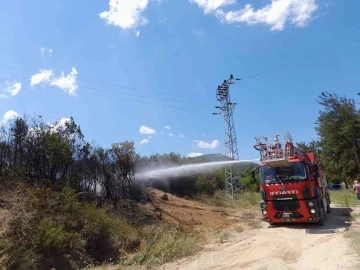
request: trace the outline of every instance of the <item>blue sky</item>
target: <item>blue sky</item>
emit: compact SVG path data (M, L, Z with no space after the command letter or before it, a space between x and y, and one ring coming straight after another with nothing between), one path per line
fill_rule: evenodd
M216 105L215 92L218 85L231 74L245 79L231 88L231 97L238 105L234 115L240 160L258 158L258 153L252 148L255 136L289 131L297 142L316 139L314 125L319 109L316 99L321 91L327 91L355 98L359 88L360 54L320 63L324 60L359 52L360 31L347 35L360 28L357 18L360 1L304 0L138 0L98 1L72 0L36 1L14 0L2 2L0 12L0 119L2 123L15 114L39 114L50 121L72 116L81 127L87 139L106 147L115 142L130 140L135 142L137 151L144 155L174 151L186 156L192 153L224 153L224 122L222 117L211 115ZM306 64L310 66L279 71L249 79L247 78L299 57L329 42L333 43L309 54L308 59L281 67L286 68Z

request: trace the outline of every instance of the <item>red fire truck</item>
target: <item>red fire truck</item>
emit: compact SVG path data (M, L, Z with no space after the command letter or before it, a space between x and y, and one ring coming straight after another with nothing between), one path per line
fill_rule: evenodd
M262 199L260 203L263 220L270 224L283 223L315 223L323 225L326 213L330 213L330 197L327 188L327 182L324 170L317 165L315 153L309 152L302 152L294 146L292 136L288 132L269 136L256 137L256 145L253 147L260 152L261 157L259 166L252 171L252 180L256 182L255 173L259 173L260 190Z

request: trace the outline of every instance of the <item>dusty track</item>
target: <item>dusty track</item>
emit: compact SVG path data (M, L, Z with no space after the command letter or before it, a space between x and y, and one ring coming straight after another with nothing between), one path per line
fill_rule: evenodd
M308 270L323 269L329 270L336 269L360 269L356 262L355 253L351 250L350 239L344 237L351 225L348 221L349 208L333 208L331 213L327 215L327 220L325 226L309 225L297 225L275 226L269 227L265 222L260 229L246 230L240 233L234 233L230 236L228 241L222 244L215 243L207 245L204 251L198 255L165 265L157 269L168 270L214 269L218 270L227 269L246 269L277 270L288 269L293 270L304 269Z

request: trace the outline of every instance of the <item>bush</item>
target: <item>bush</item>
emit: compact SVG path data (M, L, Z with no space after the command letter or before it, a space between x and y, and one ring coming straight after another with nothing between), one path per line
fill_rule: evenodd
M193 232L189 231L180 230L174 227L167 226L163 225L164 226L152 227L146 227L142 230L142 234L148 243L145 249L137 254L129 260L124 263L126 265L144 265L148 268L157 266L179 258L192 255L202 248L202 244L198 237Z
M120 259L121 251L136 247L140 242L136 230L126 224L111 214L108 207L99 208L94 204L82 204L77 200L73 190L66 188L60 192L55 192L45 188L22 188L18 190L21 198L12 210L12 217L9 228L5 234L6 239L0 248L3 252L0 257L7 257L6 267L10 269L49 269L53 267L57 269L77 269L87 265L100 263L112 260L115 261Z
M260 201L260 197L259 193L255 192L250 192L250 191L235 193L234 196L234 200L231 200L226 194L224 190L217 190L214 195L213 197L208 200L207 201L208 204L220 207L245 207L247 208L258 205Z

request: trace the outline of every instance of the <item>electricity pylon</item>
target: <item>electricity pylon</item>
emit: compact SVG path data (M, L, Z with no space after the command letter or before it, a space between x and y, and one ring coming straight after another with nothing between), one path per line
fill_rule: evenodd
M220 102L220 106L216 106L215 108L220 109L220 113L212 113L215 115L223 115L225 122L225 155L233 160L238 160L238 155L237 142L235 128L233 119L233 115L235 108L237 104L231 102L229 89L231 84L234 84L234 81L241 80L234 78L232 74L231 74L229 79L225 80L221 85L219 85L216 91L216 99ZM234 197L234 193L235 187L234 183L235 181L233 164L229 164L225 169L225 187L226 193L232 200Z

